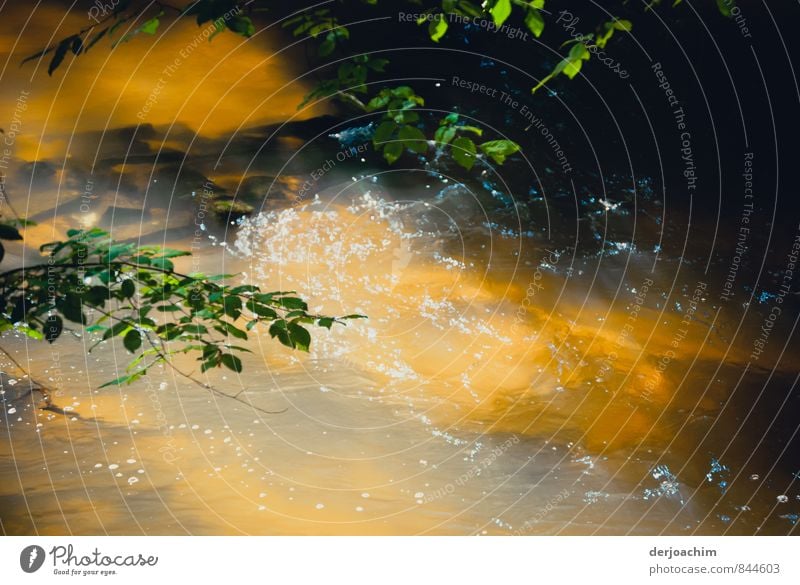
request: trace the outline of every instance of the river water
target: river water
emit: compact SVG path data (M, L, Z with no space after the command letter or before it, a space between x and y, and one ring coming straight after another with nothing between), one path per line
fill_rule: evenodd
M749 352L744 343L730 343L731 323L701 270L670 270L668 260L653 271L654 254L610 245L621 253L592 255L549 241L534 228L523 232L488 221L492 196L473 197L432 174L430 196L395 200L369 172L307 201L282 202L232 227L228 243L204 246L192 267L229 273L273 289L296 289L309 299L312 309L331 314L362 313L370 318L315 334L311 354L301 355L278 346L261 331L250 345L254 352L241 375L212 373L207 380L219 391L212 394L166 369L129 388L94 390L126 363L125 349L113 346L85 354L87 339L66 337L51 347L16 344L17 360L29 359L36 377L58 389L55 401L67 414L36 410L24 380L6 379L2 479L3 527L7 533L288 534L609 534L790 532L799 504L790 471L758 453L760 440L786 440L780 428L760 418L778 413L794 380L791 372L755 368L741 376ZM758 392L763 398L745 421L744 416ZM189 247L189 240L177 238L169 245ZM753 433L743 437L741 426L750 423Z
M242 374L210 372L211 392L164 368L129 387L96 389L123 369L129 359L121 345L103 344L90 354L91 336L75 330L50 347L5 334L3 345L36 379L54 389L54 402L63 412L42 410L24 375L4 358L0 426L0 523L5 534L785 534L794 530L800 511L800 462L796 458L797 369L787 349L798 313L791 297L757 360L751 355L777 298L754 290L752 275L742 272L734 283L735 304L721 297L734 245L721 243L722 256L707 264L700 244L683 233L690 216L681 210L667 217L652 180L640 179L636 191L618 182L604 194L553 206L535 190L514 198L492 179L462 185L438 165L387 172L369 166L327 133L328 153L299 152L307 136L283 136L271 158L297 157L291 170L262 176L261 205L249 218L221 226L204 215L199 181L174 167L192 147L193 168L230 192L243 191L257 168L264 135L247 130L229 140L217 123L237 107L207 118L206 97L183 114L195 126L166 129L158 111L136 132L123 119L103 134L91 124L67 147L70 128L42 129L48 157L21 148L8 179L9 193L33 193L21 207L40 224L26 231L26 247L10 248L6 262L15 262L79 222L112 228L115 237L196 249L177 268L231 274L270 290L298 290L316 312L368 315L343 327L315 331L310 354L291 353L256 328ZM325 181L302 188L319 166ZM785 250L777 249L773 269L781 269ZM285 102L296 104L300 87Z

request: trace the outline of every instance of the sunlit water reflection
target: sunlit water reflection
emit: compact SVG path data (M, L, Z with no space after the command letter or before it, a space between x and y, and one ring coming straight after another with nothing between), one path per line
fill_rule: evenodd
M242 273L245 279L273 289L295 289L311 300L311 309L334 314L363 313L370 319L316 333L310 355L290 352L259 331L242 375L213 373L208 380L221 392L212 394L165 369L136 386L92 391L128 359L120 346L85 355L86 339L63 339L51 348L18 345L17 358L29 355L60 394L55 399L66 415L33 409L38 394L25 395L25 381L4 380L2 519L5 532L73 533L380 534L409 533L457 534L716 533L789 532L800 501L771 461L750 458L755 445L733 438L741 418L723 408L747 358L746 349L723 338L730 327L701 274L683 270L676 284L674 270L652 271L652 253L603 256L583 256L572 247L484 220L482 202L446 188L429 197L397 201L377 182L355 180L306 201L280 205L242 222L231 241L201 254L199 269ZM791 383L792 375L777 373L778 384Z

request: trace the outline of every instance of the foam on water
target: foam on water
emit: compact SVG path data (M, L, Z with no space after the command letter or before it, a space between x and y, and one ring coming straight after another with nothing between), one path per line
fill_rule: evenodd
M362 313L370 319L314 334L311 360L335 360L333 367L354 367L377 387L382 400L399 399L407 406L432 408L438 404L449 425L476 420L495 429L525 433L550 432L570 418L573 426L589 425L590 436L616 437L623 442L650 429L653 421L644 411L630 412L637 405L670 400L668 379L658 371L654 358L672 339L669 333L650 341L648 356L637 335L618 336L630 314L620 311L604 316L608 299L597 293L576 300L563 292L568 284L583 284L572 272L566 252L554 252L526 236L509 237L507 232L463 218L480 216L469 198L458 197L400 203L370 191L344 198L340 191L333 203L318 198L307 204L266 212L242 221L234 248L249 264L246 271L260 286L273 290L295 290L308 299L312 310L328 314ZM658 313L643 306L636 316L645 333L658 322ZM546 407L562 413L543 421L537 417ZM629 429L620 434L619 419L627 420Z

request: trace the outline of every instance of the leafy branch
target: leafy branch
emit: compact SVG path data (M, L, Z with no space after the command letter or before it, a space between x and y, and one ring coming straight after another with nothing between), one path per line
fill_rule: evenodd
M65 330L65 320L85 327L86 332L100 334L100 339L92 348L105 341L121 337L125 349L133 355L126 374L103 385L130 383L142 377L156 364L171 364L172 357L181 354L195 355L201 372L224 367L236 372L242 372L241 354L251 351L235 342L248 340L250 332L258 325L266 326L271 337L290 348L308 352L311 342L310 325L328 328L364 316L360 315L333 317L309 313L307 303L291 291L265 292L255 285L228 285L223 283L234 275L183 274L175 270L173 259L191 253L173 249L116 242L103 230L95 228L88 230L69 230L67 240L44 244L41 248L47 259L45 263L9 270L0 274L0 332L15 330L33 338L54 342ZM18 240L22 238L14 226L0 223L0 239Z

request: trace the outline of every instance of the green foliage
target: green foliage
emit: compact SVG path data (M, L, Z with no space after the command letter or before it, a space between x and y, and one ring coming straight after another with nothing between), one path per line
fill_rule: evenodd
M447 21L443 17L438 19L432 20L429 24L429 35L432 41L437 42L444 36L449 26Z
M520 150L520 146L510 140L494 140L480 144L480 148L482 152L493 160L496 164L501 165L505 162L506 157Z
M357 55L341 63L337 69L337 76L322 82L313 90L305 96L298 109L303 107L310 102L329 97L335 96L344 101L355 105L360 109L364 109L364 104L355 94L363 94L367 92L366 82L370 71L377 72L383 72L388 60L367 55Z
M413 125L420 121L420 115L414 110L417 106L424 105L424 99L414 93L413 89L407 86L400 86L392 88L384 88L364 106L367 112L383 111L383 121L379 124L373 137L373 144L376 150L383 150L384 158L392 165L403 153L405 147L417 153L424 153L428 147L424 133Z
M135 28L131 31L123 35L119 40L114 43L114 46L128 41L137 35L141 33L149 35L155 35L160 25L160 18L165 14L161 10L157 15L145 21L139 26Z
M283 22L282 26L299 38L307 38L316 42L316 56L321 60L336 59L335 76L323 80L305 97L299 108L313 101L335 98L362 111L382 113L372 143L390 165L399 160L406 150L420 155L426 153L430 144L448 146L455 162L467 170L473 167L479 152L497 164L503 164L509 155L519 151L519 145L507 140L497 140L476 144L468 134L481 134L480 129L444 119L430 139L426 136L425 123L416 109L426 102L410 86L384 87L370 97L368 88L370 75L384 72L389 60L366 54L346 56L345 44L350 38L350 30L338 20L337 12L346 13L347 0L343 0L332 8L309 9ZM489 18L498 29L516 17L534 36L540 37L545 29L545 0L488 0L479 3L468 0L442 0L427 2L432 6L421 12L417 24L426 25L429 38L436 44L445 38L454 16L465 18ZM94 26L86 28L27 58L23 62L53 54L48 70L51 75L70 51L76 56L86 51L105 36L113 36L116 30L127 23L131 31L115 42L122 42L140 33L156 34L167 5L128 1L119 3L103 21L114 22L96 32ZM631 32L631 21L614 18L599 25L594 33L579 36L564 43L562 47L570 46L569 51L531 91L535 93L561 74L572 80L580 73L594 51L605 48L617 31ZM212 21L218 32L226 29L249 38L255 31L254 23L234 0L198 0L189 4L180 14L195 17L199 26ZM251 210L220 201L217 210L221 215L243 215ZM730 17L735 0L715 0L721 13ZM379 5L378 0L357 0L369 5ZM660 5L662 0L653 0L645 9ZM246 3L247 11L258 10L254 3ZM426 5L420 0L411 0L418 8ZM682 0L673 0L673 6L679 5ZM150 12L154 5L158 13ZM132 24L141 21L137 28Z
M223 366L237 372L242 370L241 354L250 350L232 343L232 339L247 340L253 328L262 323L283 345L303 351L309 351L312 337L306 326L331 327L362 316L330 317L309 313L307 304L292 291L264 292L258 286L221 284L232 275L181 274L175 270L173 259L190 254L181 250L116 242L103 229L69 230L67 240L48 243L40 248L47 258L45 263L0 273L0 331L15 330L35 339L44 339L52 343L64 333L64 320L86 327L86 332L100 334L100 340L93 346L120 337L125 349L134 356L125 375L107 384L131 383L157 364L168 363L175 354L194 354L203 371ZM0 238L16 240L22 239L15 227L0 223Z
M499 28L506 21L511 14L512 8L512 4L511 0L494 0L493 5L490 9L489 12L495 25Z
M6 221L4 222L0 222L0 240L17 241L23 239L17 228L17 225L21 222L10 222ZM1 263L5 255L5 249L1 242L0 244L0 261ZM0 193L4 193L2 188L2 184L0 184ZM33 222L25 222L29 224Z
M456 163L469 171L474 165L478 148L473 140L465 135L482 136L483 130L475 126L460 123L458 114L452 113L442 118L434 134L433 141L428 140L424 132L414 124L420 122L420 116L414 109L424 104L424 100L406 85L393 88L385 88L365 106L368 112L384 110L384 119L377 127L373 137L373 147L382 152L389 165L397 161L406 149L418 154L427 153L431 141L441 148L450 145L451 154ZM497 140L480 144L480 149L497 163L502 164L507 156L519 150L519 145L509 140Z
M313 38L323 37L323 39L318 48L318 54L323 57L329 56L337 49L339 44L349 38L349 30L345 27L340 25L337 19L332 16L329 9L321 9L305 12L298 16L285 21L282 26L286 28L292 28L293 36L298 37L307 35Z
M418 103L411 99L413 95L408 87L400 87L397 91L383 90L382 94L370 102L372 108L387 107L387 119L379 124L373 136L373 144L376 150L383 150L384 158L392 165L402 154L407 149L419 154L424 154L429 149L429 142L422 130L412 125L402 123L408 118L406 114L400 115L403 106L414 107ZM505 162L506 157L520 150L520 146L511 140L497 140L485 142L478 145L468 135L482 137L483 131L480 127L460 123L459 114L452 113L443 118L434 134L434 143L441 148L450 146L451 155L457 164L469 171L474 165L478 149L498 164ZM416 122L418 117L410 118Z
M458 114L452 113L441 120L435 135L435 140L439 145L444 146L452 143L451 154L454 160L466 170L470 170L474 165L478 150L490 158L497 164L503 164L508 156L520 150L520 146L515 142L508 140L493 140L477 144L468 135L480 137L483 135L483 130L477 127L460 123Z
M732 11L736 6L736 0L715 0L718 10L723 16L732 17ZM647 6L648 10L655 6L661 5L662 0L652 0ZM683 0L673 0L672 7L675 7L682 3Z
M568 55L560 61L552 71L539 82L536 86L532 88L531 93L535 93L558 75L563 74L572 79L581 71L584 61L590 60L592 49L604 49L616 31L631 32L632 24L629 20L615 19L603 23L599 26L596 34L581 35L564 43L562 47L572 45Z
M456 162L467 170L470 170L474 164L477 150L475 144L471 139L462 136L458 136L452 142L452 156Z
M526 26L536 38L540 37L544 30L545 23L540 11L534 7L529 7L524 20Z
M572 80L580 71L584 62L590 58L590 53L586 43L582 41L578 41L574 43L567 56L558 63L551 73L541 79L537 85L531 89L531 93L535 93L544 86L551 80L562 73Z
M611 38L615 31L619 31L630 32L632 29L632 24L629 20L616 19L616 20L603 23L598 34L594 44L599 48L604 49L607 43Z
M188 4L183 10L159 2L122 0L114 3L112 8L104 11L102 20L66 37L23 59L22 63L41 59L48 55L52 54L48 67L48 74L52 75L63 62L66 56L71 53L76 57L85 53L104 37L113 37L118 30L129 29L111 43L113 47L128 41L141 34L154 36L158 31L166 9L172 9L176 16L195 16L198 26L212 21L216 29L215 34L226 29L243 36L249 37L255 34L255 26L251 18L243 13L242 7L235 0L199 0ZM111 23L101 28L100 24Z

